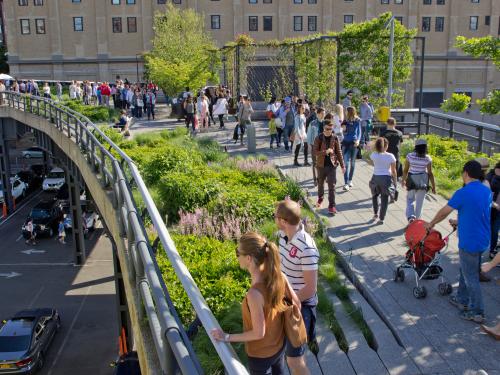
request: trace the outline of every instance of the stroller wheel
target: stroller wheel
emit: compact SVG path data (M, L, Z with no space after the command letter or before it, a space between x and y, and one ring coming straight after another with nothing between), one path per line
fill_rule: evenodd
M449 295L452 293L453 289L451 284L447 283L446 286L446 294Z
M399 268L398 269L398 275L401 282L404 282L405 278L405 274L403 269Z
M439 283L438 286L438 291L441 296L443 296L447 295L447 283Z
M394 282L398 282L399 280L399 269L397 269L393 271L393 280Z
M421 287L414 287L413 290L413 294L415 298L420 299L425 298L427 294L426 288L423 286Z

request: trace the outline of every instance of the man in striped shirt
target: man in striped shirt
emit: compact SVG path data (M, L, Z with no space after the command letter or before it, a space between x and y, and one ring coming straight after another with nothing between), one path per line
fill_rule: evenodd
M317 293L317 285L319 253L313 238L305 231L301 222L301 209L298 203L288 199L278 203L275 214L275 221L279 229L279 247L281 262L281 268L301 302L301 310L308 336L308 341L315 340L316 306L318 302ZM287 361L292 374L309 374L305 361L304 356L307 345L295 348L287 340L286 347Z

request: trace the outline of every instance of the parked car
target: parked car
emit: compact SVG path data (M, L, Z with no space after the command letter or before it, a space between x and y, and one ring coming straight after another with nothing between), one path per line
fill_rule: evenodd
M95 209L95 207L92 202L84 200L80 202L81 206L82 215L85 221L84 223L86 230L94 231L99 216ZM64 219L64 223L65 229L70 230L72 229L72 216L70 210L69 203L63 206Z
M68 199L69 201L69 187L67 183L64 183L60 188L57 193L55 197L55 199L60 201L64 203L65 204L69 204ZM84 189L80 189L80 200L86 200L86 194Z
M22 234L24 238L29 239L29 233L26 228L29 218L33 218L33 225L36 236L48 235L51 238L57 231L58 223L63 217L62 209L60 203L53 201L43 201L34 206L22 227Z
M25 196L28 187L26 183L21 180L18 176L15 176L10 178L11 190L12 196L17 200ZM4 188L2 183L0 180L0 203L4 203Z
M16 173L16 176L27 185L27 192L31 192L41 187L43 179L32 171L33 170L23 170Z
M53 168L48 174L46 178L44 180L42 184L42 189L45 191L56 190L56 191L60 189L61 187L65 182L65 175L64 171L60 168Z
M0 374L34 374L44 366L45 358L54 337L61 325L61 320L59 314L55 308L39 308L35 309L21 311L16 314L11 319L4 321L0 328Z
M43 158L44 154L45 151L42 148L38 147L31 147L27 149L22 151L22 156L27 159L34 158Z

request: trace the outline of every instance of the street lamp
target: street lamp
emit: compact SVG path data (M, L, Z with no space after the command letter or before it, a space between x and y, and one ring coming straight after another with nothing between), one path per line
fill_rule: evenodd
M390 34L389 57L389 66L388 89L388 98L387 96L388 107L391 108L392 104L393 79L393 63L394 43L394 39L395 17L392 15L385 25L385 29L390 25Z
M135 55L136 61L136 83L139 83L139 62L138 57L141 56L142 58L142 54L137 54Z

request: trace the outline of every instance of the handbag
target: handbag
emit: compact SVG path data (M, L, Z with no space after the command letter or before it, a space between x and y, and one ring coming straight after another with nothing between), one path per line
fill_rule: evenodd
M287 283L284 300L283 301L285 305L285 309L283 312L284 324L284 328L285 334L292 346L296 348L301 346L307 343L307 334L300 307L293 303L293 300L290 294L289 287L288 283Z
M359 159L363 159L362 150L361 146L358 146L357 149L356 159L361 160Z
M409 174L406 181L406 185L408 190L428 190L429 188L429 177L427 173L419 173L417 174Z

